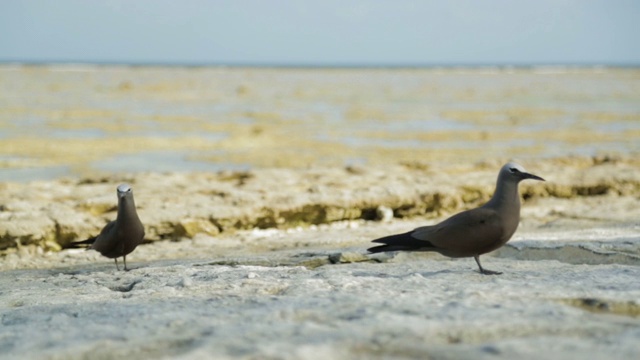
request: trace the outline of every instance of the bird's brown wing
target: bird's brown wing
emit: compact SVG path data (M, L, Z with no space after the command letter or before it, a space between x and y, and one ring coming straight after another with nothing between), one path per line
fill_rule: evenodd
M97 236L93 236L87 239L81 241L77 241L73 242L68 245L69 248L94 248L93 245L100 236L103 236L111 231L111 230L115 225L115 221L112 221L105 225L101 231Z
M92 248L103 254L111 252L112 250L118 243L115 229L116 225L116 221L111 221L102 229L100 233L96 238L94 242L91 247Z
M504 233L504 229L498 214L495 210L486 208L476 208L455 215L437 225L418 228L411 233L411 236L418 240L426 241L433 245L436 251L448 256L457 257L473 256L485 253L494 249L496 244L500 243Z

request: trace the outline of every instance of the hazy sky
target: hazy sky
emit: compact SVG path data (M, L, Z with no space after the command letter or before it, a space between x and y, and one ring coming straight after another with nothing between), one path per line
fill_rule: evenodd
M518 64L537 63L640 64L640 0L458 0L427 1L409 0L271 0L233 0L229 1L171 0L0 0L0 61L53 61L143 63L228 63L334 65L419 64Z

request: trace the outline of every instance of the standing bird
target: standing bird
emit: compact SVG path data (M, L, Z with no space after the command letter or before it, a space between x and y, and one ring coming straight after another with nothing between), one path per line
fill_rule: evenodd
M123 257L124 265L124 271L128 270L126 264L126 256L134 250L137 246L143 242L145 233L144 228L137 214L132 189L128 184L122 184L117 187L118 209L116 220L110 222L103 228L98 236L90 238L86 240L74 243L72 245L90 244L89 249L93 249L101 253L103 256L114 259L117 269L119 270L117 259L119 257Z
M540 177L529 173L519 164L509 162L502 167L499 173L495 192L490 201L480 207L459 213L435 225L420 227L406 233L387 236L372 242L385 244L367 249L372 253L391 251L433 251L449 257L474 257L481 274L492 275L502 273L485 269L481 265L479 256L497 249L504 245L514 234L519 224L520 216L520 197L518 191L519 182L526 179L545 181Z

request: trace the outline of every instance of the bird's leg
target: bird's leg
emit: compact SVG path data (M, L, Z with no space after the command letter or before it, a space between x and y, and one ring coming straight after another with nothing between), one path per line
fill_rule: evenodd
M128 271L126 264L126 255L123 255L124 269L126 271Z
M478 256L477 254L474 258L476 262L479 267L480 271L481 274L488 275L499 275L503 273L501 272L493 271L485 269L482 267Z
M118 265L117 258L114 258L117 269L119 272L119 266Z

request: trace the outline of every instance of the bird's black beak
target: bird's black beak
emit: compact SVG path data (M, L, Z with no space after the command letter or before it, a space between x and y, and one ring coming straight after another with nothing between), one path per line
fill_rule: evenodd
M523 177L523 179L531 179L540 181L544 181L546 180L536 175L528 173L522 173Z

